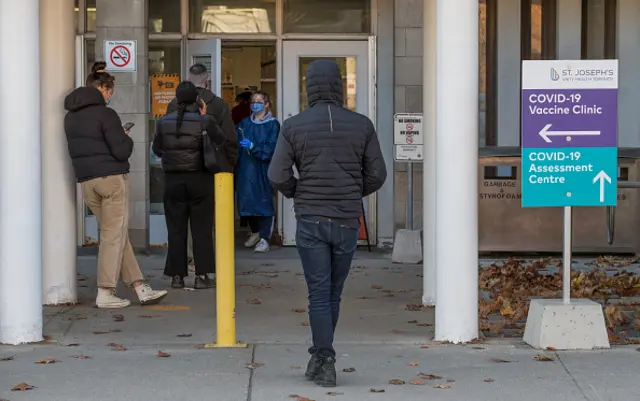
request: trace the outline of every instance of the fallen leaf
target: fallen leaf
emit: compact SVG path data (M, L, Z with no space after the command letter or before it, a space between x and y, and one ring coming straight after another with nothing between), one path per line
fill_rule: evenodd
M428 346L424 345L419 348L423 349L427 349L430 347Z
M555 347L549 346L545 348L547 349L545 350L550 351L555 351L556 349Z
M427 323L418 323L420 324L416 324L416 326L421 327L429 327L433 326L433 324Z
M114 351L126 351L127 349L127 348L120 344L111 344L111 350Z
M182 338L187 338L192 337L192 334L188 333L185 333L177 335L177 337Z
M113 320L116 322L121 322L125 320L124 316L120 314L115 314L117 315L113 315Z
M411 366L415 367L421 365L417 362L409 362L409 366Z
M434 388L441 389L448 389L452 387L449 385L443 384L439 384L435 386L434 387Z
M193 348L198 349L204 349L206 348L205 344L199 344L194 346L193 347Z
M294 311L292 312L299 313L304 313L308 311L304 308L297 308L292 310Z
M108 334L110 332L106 331L94 331L93 334L96 335Z
M158 351L157 356L158 357L162 358L166 358L170 357L170 354L166 353L162 351Z
M406 382L400 379L391 379L389 382L389 384L396 385L404 385L405 383Z
M292 398L297 400L298 401L316 401L311 399L294 394L291 395L289 395L289 398Z
M86 281L87 279L87 277L79 274L77 276L77 281Z
M53 358L44 358L36 361L35 364L53 364L57 362L57 360Z
M370 286L372 287L370 288L378 290L384 288L380 285L374 284Z
M541 354L537 354L534 359L538 361L543 361L547 362L550 361L554 361L554 359L553 357Z
M356 371L357 370L353 367L348 367L350 368L344 368L342 371L346 373L351 373Z
M67 319L71 321L85 320L88 318L85 316L71 316Z
M416 385L421 386L426 384L425 380L421 379L412 379L408 382L412 385Z
M484 382L491 383L489 382L494 382L494 379L490 378L486 378L485 377Z
M512 361L496 358L491 358L490 361L494 363L511 363Z
M151 306L150 309L156 311L189 311L190 307L188 306L174 305L154 305L156 306Z
M361 296L363 297L359 297L356 299L363 300L367 300L374 299L373 297Z
M301 323L301 326L308 327L310 326L310 322L306 321L306 322Z
M119 333L123 331L119 329L118 329L113 329L109 331L112 333Z
M405 310L410 311L420 311L423 309L423 305L417 304L408 304L405 306Z
M22 382L12 387L11 391L24 391L31 390L35 388L35 386Z
M393 330L392 328L391 333L397 334L401 334L406 332L405 331L394 329Z
M254 370L260 367L264 366L264 363L252 362L254 363L250 363L246 364L246 368L251 369L249 370Z
M91 357L84 355L74 355L76 356L71 356L71 358L78 359L91 359Z
M246 301L248 304L255 305L259 305L263 303L258 299L251 299Z
M139 315L140 318L150 319L155 318L161 317L161 315Z
M441 378L443 377L436 375L432 374L428 374L420 372L419 374L417 375L424 379L429 380L443 379Z
M0 362L5 361L11 361L15 359L15 356L10 356L8 357L0 357Z
M419 322L416 320L411 320L406 323L412 324L416 324Z
M325 395L330 396L337 396L344 395L344 393L338 392L329 392Z
M447 379L446 381L450 383L452 383L456 381L453 379Z
M35 386L33 386L24 382L17 384L11 388L11 391L23 391L32 390L37 387Z
M381 389L371 388L370 391L372 393L385 393L386 391L385 389Z
M290 368L294 370L298 370L302 369L302 366L296 365L292 365Z

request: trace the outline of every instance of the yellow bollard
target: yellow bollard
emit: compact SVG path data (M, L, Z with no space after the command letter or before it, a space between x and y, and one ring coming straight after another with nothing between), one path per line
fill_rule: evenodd
M215 241L216 273L217 335L217 342L213 344L207 344L206 348L214 348L247 347L247 343L238 343L236 337L235 302L235 265L234 198L234 184L233 173L217 173L214 178L215 198L215 226L216 230Z

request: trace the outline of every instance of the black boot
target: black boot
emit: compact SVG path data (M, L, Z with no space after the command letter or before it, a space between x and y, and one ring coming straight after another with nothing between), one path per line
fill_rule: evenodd
M317 375L320 371L321 370L322 362L320 358L314 354L315 355L312 355L308 363L307 369L305 373L305 377L306 376L308 380L314 380Z
M213 288L215 285L215 281L211 279L208 275L197 275L195 279L194 288L197 289L206 289Z
M321 362L320 372L315 376L314 381L317 385L324 387L336 387L337 383L336 371L335 366L335 358L330 357L328 358L324 358Z
M171 283L171 288L177 289L181 289L185 286L183 277L179 276L174 276Z

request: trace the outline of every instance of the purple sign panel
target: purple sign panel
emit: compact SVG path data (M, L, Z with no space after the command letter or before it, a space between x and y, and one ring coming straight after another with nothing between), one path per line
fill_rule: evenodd
M574 148L589 147L617 147L618 143L617 126L617 110L618 96L617 89L524 89L522 93L522 148L553 148L570 147Z

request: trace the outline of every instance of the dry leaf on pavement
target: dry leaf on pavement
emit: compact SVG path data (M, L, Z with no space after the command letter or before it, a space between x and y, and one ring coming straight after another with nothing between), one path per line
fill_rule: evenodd
M452 387L449 385L443 384L439 384L435 386L434 387L434 388L441 389L448 389Z
M290 368L294 370L298 370L302 369L302 366L298 365L292 365Z
M337 396L344 395L344 393L340 392L329 392L325 395L330 396Z
M250 363L246 364L246 368L251 369L249 370L254 370L260 367L264 366L264 363L254 362L252 363Z
M159 315L139 315L140 318L150 319L155 318L157 318L161 316Z
M436 375L432 374L428 374L420 372L419 374L417 375L424 379L429 380L443 379L441 378L443 377Z
M248 304L255 305L259 305L263 303L258 299L250 299L246 301Z
M300 396L295 394L292 394L288 397L294 399L298 401L315 401L315 400L305 397Z
M306 322L301 323L301 326L308 327L310 326L310 322L306 321Z
M69 347L76 347L80 345L79 343L72 343L65 346Z
M120 314L117 314L113 315L113 320L116 322L121 322L125 320L124 316Z
M375 284L371 285L371 288L374 289L378 290L383 288L382 286L377 284Z
M412 379L408 382L412 385L416 385L421 386L426 384L425 380L421 379Z
M15 359L15 356L9 356L7 357L0 357L0 362L3 361L11 361Z
M91 359L91 357L84 355L73 355L75 356L71 356L71 358L78 359Z
M537 354L534 359L538 361L543 361L547 362L550 361L554 361L554 359L553 357L541 354Z
M356 369L352 367L348 367L350 368L344 368L342 371L346 373L351 373L356 371Z
M170 357L170 354L160 351L158 351L157 356L158 357L162 358L166 358Z
M453 379L447 379L446 381L450 383L452 383L456 381Z
M192 337L192 334L188 333L185 333L177 335L177 337L182 338L187 338Z
M110 332L106 331L94 331L93 334L96 335L108 334Z
M11 391L24 391L31 390L35 388L35 386L22 382L12 387Z
M410 311L420 311L423 309L423 305L419 304L408 304L405 306L405 310Z
M502 359L498 358L491 358L490 361L494 363L511 363L512 361Z
M485 377L484 382L491 383L489 382L494 382L494 379L490 378L486 378Z
M294 311L292 312L299 313L304 313L308 311L304 308L296 308L292 310Z
M112 351L126 351L127 349L127 348L120 344L117 344L113 343L108 345L110 346Z
M405 383L406 382L400 379L391 379L389 382L389 384L396 385L404 385Z
M400 334L405 333L405 331L394 329L393 330L392 328L391 333L396 334Z
M53 364L57 362L57 360L53 358L44 358L36 361L35 364Z
M547 349L545 350L550 351L555 351L556 349L555 347L549 346L545 348Z
M411 366L415 367L421 365L417 362L409 362L409 366Z
M385 389L381 389L371 388L370 391L372 393L385 393L386 391Z

